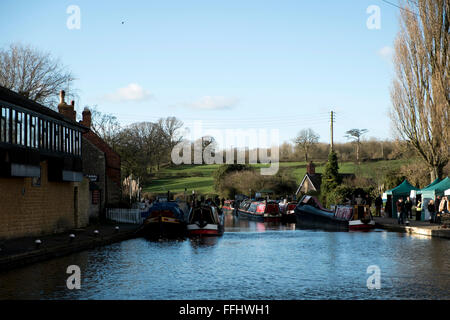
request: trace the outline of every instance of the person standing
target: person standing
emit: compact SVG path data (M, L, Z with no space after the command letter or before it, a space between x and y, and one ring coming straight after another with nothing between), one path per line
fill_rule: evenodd
M412 219L412 203L409 196L408 196L405 202L405 212L406 214L405 213L406 218Z
M439 208L441 200L441 197L438 195L436 198L435 202L434 200L435 209L435 213L439 212Z
M383 203L382 199L380 195L379 194L375 200L375 208L376 210L375 215L377 216L381 216L381 208Z
M387 217L391 217L392 219L392 199L389 197L388 197L386 202L385 209L385 216Z
M449 208L450 206L448 201L448 197L444 196L446 197L443 197L439 205L439 212L442 213L448 213L450 211Z
M421 200L418 200L416 206L416 221L420 221L421 219L422 204Z
M434 200L430 200L428 203L427 207L428 211L430 214L430 223L434 223L435 221L435 211L436 213L435 209Z
M441 224L441 221L442 215L449 212L449 204L448 199L445 195L440 202L438 210L436 214L436 223Z
M366 204L365 202L365 204L369 206L369 208L371 207L372 203L372 199L369 194L366 194L365 199Z
M398 219L398 224L404 224L405 212L405 203L404 203L402 198L400 198L397 203Z

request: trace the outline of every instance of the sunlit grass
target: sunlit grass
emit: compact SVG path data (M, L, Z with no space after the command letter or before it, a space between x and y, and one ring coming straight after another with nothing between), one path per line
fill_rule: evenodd
M188 194L194 190L201 193L215 193L213 186L214 180L213 176L215 171L220 165L215 164L213 165L182 165L161 169L154 180L144 188L143 192L164 193L169 190L174 193L184 192L186 187ZM352 173L356 175L374 179L375 180L384 174L387 170L398 168L410 160L386 160L370 162L365 162L358 165L352 162L339 163L339 173ZM293 177L299 184L306 172L306 162L281 162L280 169ZM316 173L324 173L325 167L325 162L316 163ZM269 165L255 164L256 168L266 167Z

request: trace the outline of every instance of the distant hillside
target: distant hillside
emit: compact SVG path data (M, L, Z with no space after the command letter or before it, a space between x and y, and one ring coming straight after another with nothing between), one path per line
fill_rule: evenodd
M164 193L169 190L174 193L183 193L186 187L189 195L194 190L199 193L215 193L213 186L214 183L213 178L214 171L220 166L215 164L213 165L183 165L166 168L159 171L149 185L143 187L143 192L160 193ZM380 160L382 161L365 162L358 165L352 162L348 162L340 163L340 173L354 173L355 175L370 178L377 181L389 170L398 168L404 164L408 163L408 160ZM280 170L285 170L296 179L299 184L306 172L306 162L280 162ZM325 168L325 162L316 162L316 173L323 173ZM263 167L264 165L259 164L254 167Z

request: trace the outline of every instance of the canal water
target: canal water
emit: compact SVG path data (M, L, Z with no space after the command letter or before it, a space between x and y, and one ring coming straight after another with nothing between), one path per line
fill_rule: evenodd
M154 241L143 239L134 239L32 265L0 274L0 299L232 299L450 299L450 241L442 239L416 236L380 230L365 232L332 232L317 230L296 230L295 224L267 223L246 220L227 215L225 233L219 238ZM69 290L66 285L68 265L78 265L81 270L81 290ZM367 283L375 284L373 277L377 267L380 272L380 289L369 289Z

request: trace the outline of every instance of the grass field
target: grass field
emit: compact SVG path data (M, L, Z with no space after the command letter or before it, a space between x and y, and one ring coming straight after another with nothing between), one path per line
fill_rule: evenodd
M214 183L213 177L214 171L221 165L181 165L163 169L159 171L155 179L148 185L143 188L143 192L160 193L164 193L170 190L172 193L182 193L186 187L189 194L194 190L200 193L214 193L213 185ZM388 170L397 168L406 163L406 160L382 160L384 161L366 162L359 165L351 162L340 163L339 173L353 173L358 176L362 176L375 179ZM306 162L281 162L280 168L287 171L299 184L306 172ZM323 173L325 168L325 162L316 163L316 173ZM258 164L254 167L263 167L263 164Z

